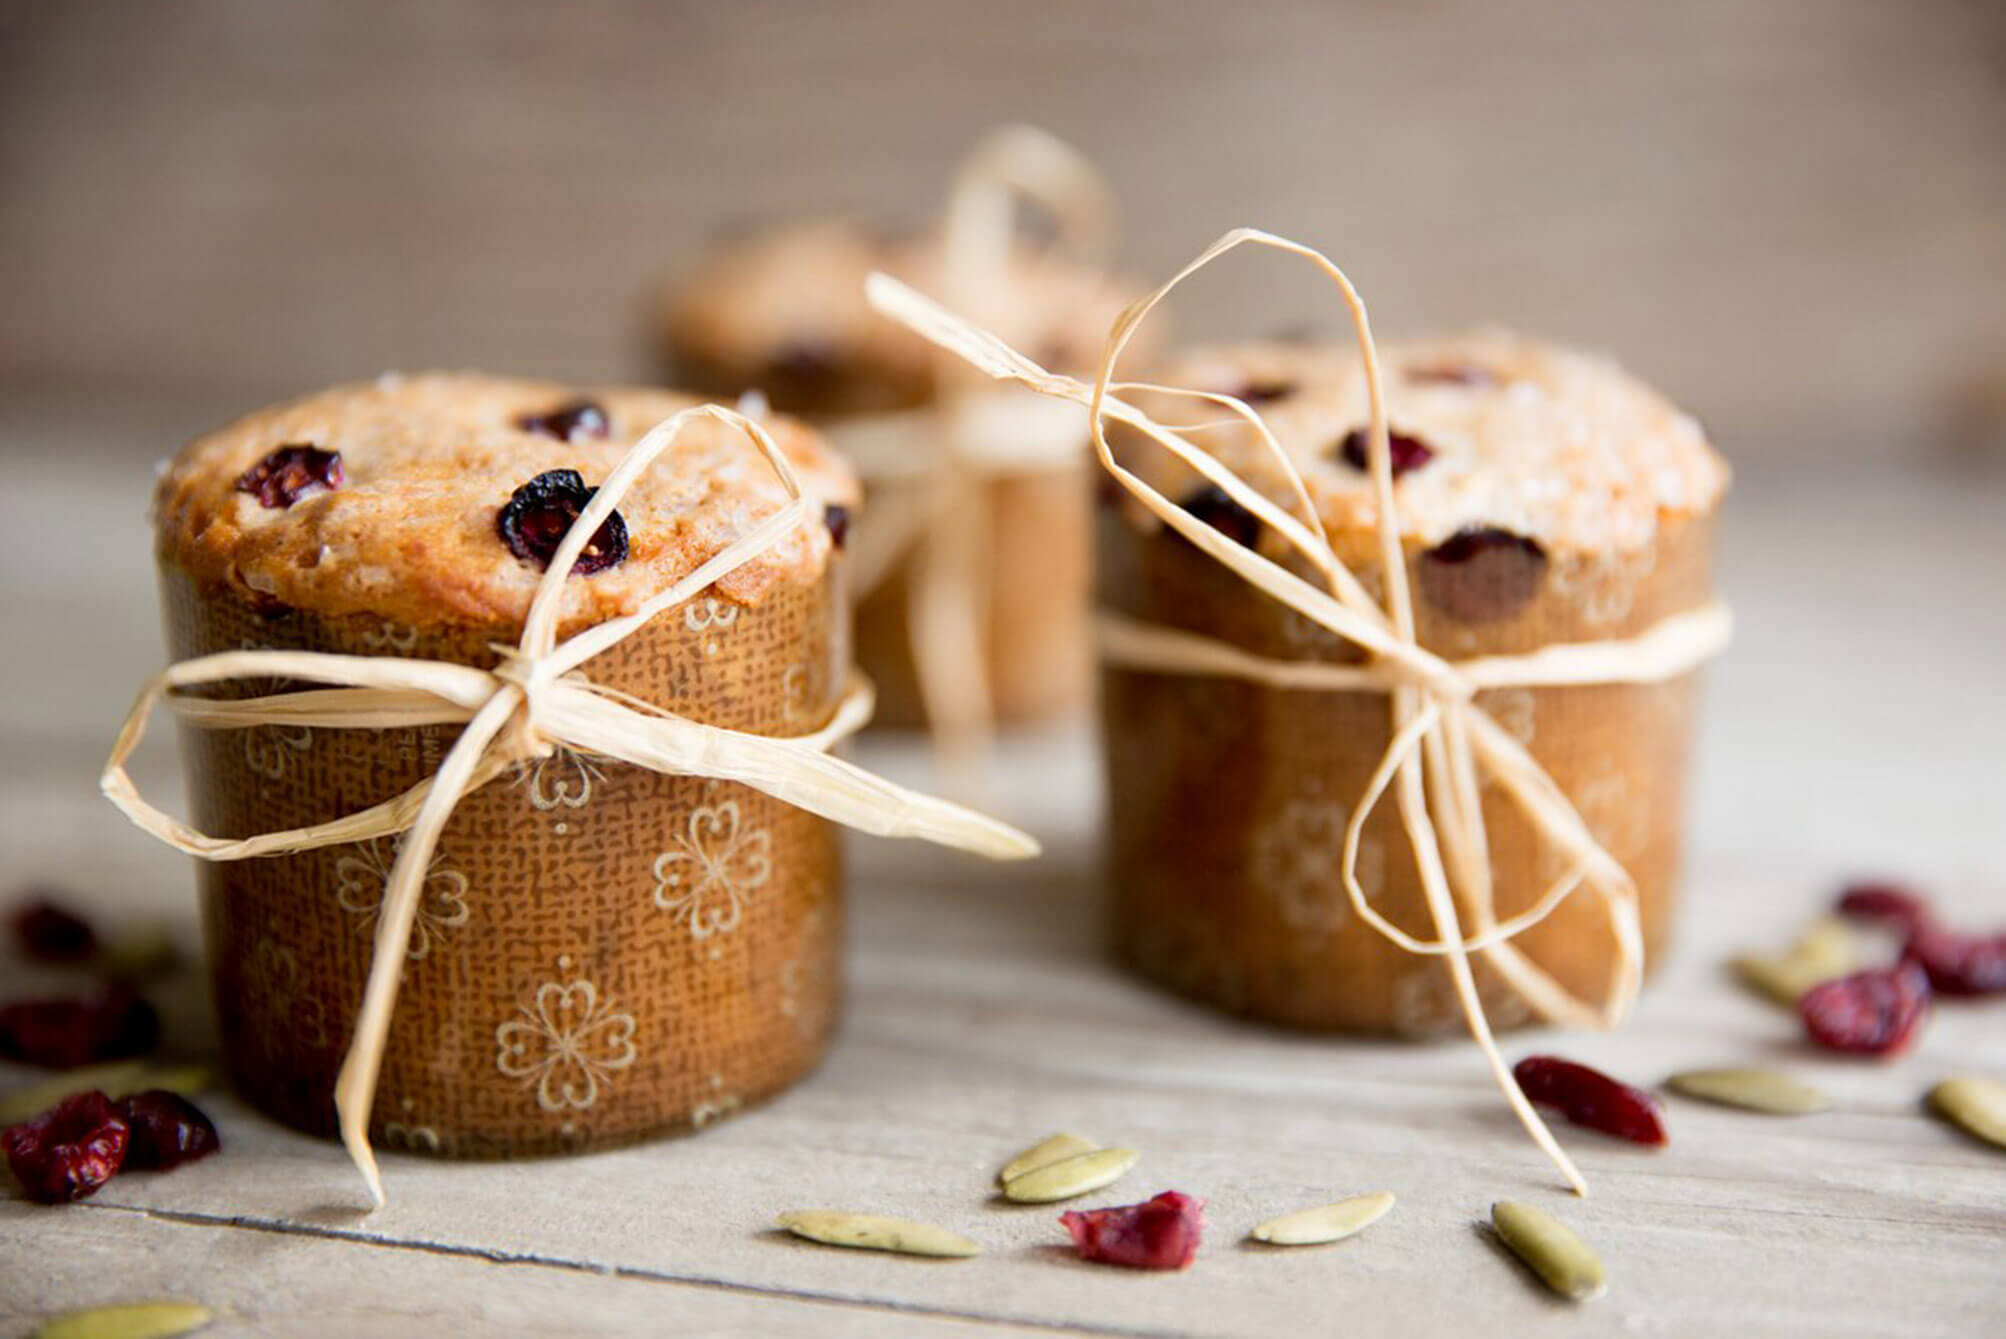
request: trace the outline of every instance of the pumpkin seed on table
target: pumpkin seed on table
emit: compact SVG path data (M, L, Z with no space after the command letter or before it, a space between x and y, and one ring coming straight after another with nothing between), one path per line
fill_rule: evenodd
M965 1258L979 1255L982 1249L978 1242L935 1225L871 1214L829 1210L802 1210L780 1214L778 1224L798 1237L826 1245L936 1258Z
M1017 1203L1049 1203L1076 1197L1111 1185L1129 1170L1139 1158L1137 1150L1122 1148L1100 1148L1039 1166L1005 1182L1002 1191L1005 1198Z
M1538 1209L1520 1202L1500 1201L1492 1205L1492 1222L1500 1240L1554 1292L1573 1301L1589 1301L1606 1291L1606 1274L1600 1259L1584 1240L1560 1221Z
M1828 1110L1831 1105L1830 1099L1819 1089L1782 1072L1753 1068L1725 1068L1687 1071L1671 1075L1666 1085L1682 1095L1722 1105L1774 1115L1804 1115Z
M1080 1136L1061 1132L1050 1136L1013 1157L998 1173L997 1182L1001 1185L1040 1167L1094 1150L1100 1146Z
M1844 923L1832 917L1814 922L1787 951L1778 955L1744 954L1732 959L1732 966L1743 982L1777 1003L1793 1008L1800 997L1811 988L1850 973L1859 965L1858 943Z
M1964 1075L1946 1080L1936 1085L1929 1094L1930 1105L1939 1115L1974 1137L2001 1148L2006 1148L2006 1082L1978 1076Z
M70 1312L49 1319L33 1332L33 1339L167 1339L191 1333L208 1325L215 1318L210 1309L198 1303L174 1300L116 1305Z
M1382 1191L1350 1197L1332 1204L1307 1209L1273 1218L1256 1226L1250 1234L1253 1239L1272 1245L1283 1246L1326 1244L1346 1239L1364 1230L1392 1209L1396 1201L1391 1193Z

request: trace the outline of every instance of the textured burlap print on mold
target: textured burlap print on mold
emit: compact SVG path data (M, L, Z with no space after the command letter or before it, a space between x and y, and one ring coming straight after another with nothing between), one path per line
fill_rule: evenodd
M370 1128L386 1147L457 1156L528 1155L608 1146L718 1118L785 1087L819 1060L837 1016L842 918L838 835L827 821L736 783L662 775L562 747L493 781L457 805L427 874ZM332 1090L367 973L383 886L400 837L198 867L226 1059L238 1090L281 1120L320 1134L336 1132ZM844 677L839 571L810 584L785 584L750 608L706 593L593 660L593 680L712 724L772 735L797 735L829 721ZM432 773L456 732L437 727L400 730L182 730L198 824L239 836L320 821L375 803ZM163 578L172 652L177 659L246 646L421 657L489 666L515 629L389 626L379 619L256 609L230 590L203 590L172 568Z

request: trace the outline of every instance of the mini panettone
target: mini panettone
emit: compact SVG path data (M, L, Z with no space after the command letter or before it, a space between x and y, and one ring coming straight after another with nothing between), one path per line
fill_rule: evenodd
M881 723L933 727L945 740L1075 710L1086 703L1091 676L1086 613L1090 531L1085 423L1034 397L980 390L985 403L973 416L942 412L970 391L970 379L920 339L870 310L863 282L876 269L896 274L924 291L966 300L988 324L1056 368L1085 374L1132 290L1109 277L1103 263L1112 238L1112 203L1097 175L1070 147L1028 127L1005 127L970 152L939 229L913 236L887 236L846 220L814 222L766 231L724 247L666 293L663 342L675 377L715 395L759 391L778 409L814 420L859 467L871 507L858 529L851 568L859 661L878 686ZM1049 212L1057 238L1041 243L1015 228L1015 204L1023 198Z
M1000 825L879 781L821 751L868 716L868 693L852 682L839 565L841 519L858 503L853 475L816 432L784 417L752 420L685 395L431 373L338 388L246 417L185 447L158 485L157 540L173 666L142 697L106 772L106 792L153 833L196 855L224 1056L237 1089L279 1119L317 1133L341 1132L375 1186L368 1143L449 1156L509 1156L597 1148L711 1121L778 1091L817 1063L837 1018L843 916L837 822L1021 856L1036 847ZM156 699L180 714L195 826L182 826L140 800L123 768Z
M1302 1026L1428 1036L1465 1024L1522 1125L1578 1192L1587 1186L1497 1049L1494 1028L1532 1018L1605 1028L1622 1022L1668 929L1696 669L1728 645L1733 620L1711 593L1711 523L1729 476L1696 423L1608 362L1499 332L1379 347L1358 291L1327 256L1285 237L1232 229L1117 321L1091 383L1054 372L888 274L870 279L873 306L989 376L1089 410L1096 454L1108 476L1098 528L1098 611L1114 936L1120 955L1156 981L1229 1010ZM1122 359L1153 310L1188 277L1244 246L1307 261L1341 296L1357 341L1347 349L1273 343L1188 353L1143 382L1122 376Z
M1390 741L1385 693L1317 691L1111 662L1102 677L1115 935L1121 956L1150 978L1233 1011L1296 1025L1427 1037L1460 1033L1464 1018L1443 963L1407 953L1354 916L1339 862L1349 821ZM1695 421L1610 362L1497 330L1381 346L1400 533L1419 644L1454 663L1634 637L1711 601L1713 519L1728 473ZM1607 852L1636 880L1646 955L1655 956L1670 928L1696 682L1689 672L1657 682L1504 687L1480 692L1475 702L1534 756ZM1232 395L1255 407L1302 480L1328 543L1375 599L1384 599L1362 365L1353 347L1265 343L1188 352L1151 371L1152 382ZM1274 661L1359 663L1359 649L1250 586L1126 499L1099 513L1099 605L1122 622L1193 633ZM1488 787L1481 803L1497 916L1524 912L1565 869L1500 792ZM1608 980L1608 935L1593 901L1575 897L1513 942L1576 996L1595 996ZM1423 932L1429 915L1396 807L1382 803L1361 830L1355 868L1366 899L1396 925ZM1134 450L1134 467L1191 514L1278 558L1254 517L1212 484L1159 452ZM1289 493L1252 429L1237 423L1188 435L1279 504ZM1477 975L1493 1025L1529 1022L1530 1006L1481 963Z

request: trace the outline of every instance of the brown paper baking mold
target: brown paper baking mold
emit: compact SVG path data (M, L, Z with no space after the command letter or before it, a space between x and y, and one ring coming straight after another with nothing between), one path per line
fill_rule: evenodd
M560 748L467 796L455 810L427 874L370 1130L383 1146L464 1157L520 1156L608 1147L678 1128L699 1127L791 1084L818 1062L838 1017L842 928L839 836L828 822L737 783L663 775ZM333 1136L333 1088L369 967L374 923L398 837L197 868L226 1065L239 1092L283 1122ZM593 679L707 723L780 736L825 725L839 697L847 653L837 570L809 585L783 586L753 607L702 594L593 660ZM235 836L326 820L382 800L432 773L456 732L444 727L382 731L266 727L181 733L195 816L204 829ZM519 629L403 625L254 607L230 589L203 589L173 568L162 574L169 642L174 659L249 647L432 658L488 666Z
M1444 963L1409 954L1354 919L1341 881L1340 854L1350 811L1389 742L1386 694L1285 690L1212 676L1165 674L1110 667L1101 672L1103 744L1110 799L1108 846L1112 943L1119 958L1155 983L1237 1014L1308 1028L1417 1036L1459 1036L1464 1025ZM1594 835L1637 880L1648 961L1664 950L1671 928L1697 676L1689 673L1663 684L1486 690L1477 701L1531 751L1575 804ZM1466 624L1415 598L1420 644L1453 660L1630 636L1710 598L1712 520L1668 520L1654 546L1631 555L1551 554L1534 598L1509 618ZM1343 662L1358 657L1334 636L1259 593L1175 535L1107 505L1097 519L1100 603L1134 619L1212 636L1264 656ZM1614 950L1594 900L1575 897L1516 942L1570 991L1592 999L1604 993ZM1381 805L1366 822L1358 866L1365 893L1397 924L1420 935L1430 926L1418 876L1395 805ZM1561 870L1514 806L1487 789L1483 805L1501 919L1526 908ZM1474 963L1488 1013L1499 1028L1533 1021L1527 1006L1481 962ZM1370 588L1378 573L1366 555L1338 549ZM1409 572L1419 593L1419 556L1409 549Z

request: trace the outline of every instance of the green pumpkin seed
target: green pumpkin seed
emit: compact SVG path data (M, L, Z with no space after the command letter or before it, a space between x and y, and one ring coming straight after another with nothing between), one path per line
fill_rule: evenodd
M1801 995L1813 987L1854 971L1860 963L1857 941L1843 922L1829 917L1813 924L1788 951L1779 955L1741 955L1731 961L1736 972L1746 984L1779 1004L1793 1008Z
M1040 1167L1094 1150L1100 1146L1082 1137L1068 1133L1057 1133L1024 1150L1009 1161L998 1173L997 1182L1001 1185Z
M1673 1075L1666 1081L1669 1087L1683 1095L1723 1105L1775 1115L1805 1115L1827 1110L1831 1105L1830 1099L1820 1090L1791 1076L1775 1071L1750 1068L1688 1071Z
M1374 1223L1394 1207L1395 1198L1390 1192L1375 1192L1348 1198L1332 1204L1304 1210L1274 1218L1255 1227L1250 1235L1258 1241L1281 1246L1324 1244L1349 1238Z
M215 1317L208 1308L193 1302L169 1300L109 1306L67 1313L47 1320L34 1333L34 1339L167 1339L191 1333L208 1325Z
M804 1239L834 1246L940 1258L964 1258L979 1255L982 1247L970 1239L934 1225L876 1215L830 1210L803 1210L780 1214L778 1222L784 1229Z
M1509 1201L1493 1203L1491 1220L1500 1239L1553 1291L1573 1301L1586 1301L1601 1295L1607 1288L1605 1269L1593 1250L1576 1233L1555 1218L1531 1206Z
M2006 1148L2006 1082L1978 1076L1965 1075L1946 1080L1935 1086L1929 1094L1930 1104L1940 1115L1976 1138L2001 1148Z
M121 1061L73 1069L0 1098L0 1126L31 1119L73 1095L96 1090L115 1100L151 1089L167 1089L186 1096L204 1091L214 1084L214 1072L206 1065L152 1066L142 1061Z
M1048 1203L1073 1198L1108 1186L1125 1174L1139 1158L1138 1151L1122 1148L1101 1148L1043 1165L1006 1182L1003 1187L1004 1198L1021 1203Z

